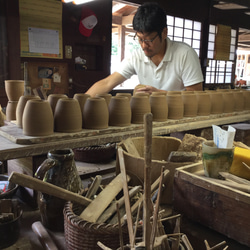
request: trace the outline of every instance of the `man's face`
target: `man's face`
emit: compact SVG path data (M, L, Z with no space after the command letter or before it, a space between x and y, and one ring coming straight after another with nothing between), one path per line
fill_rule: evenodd
M157 32L147 33L142 33L138 32L137 34L137 38L146 56L151 58L161 52L164 46L164 50L165 48L165 40L166 36L164 30L162 33L162 38L161 40Z

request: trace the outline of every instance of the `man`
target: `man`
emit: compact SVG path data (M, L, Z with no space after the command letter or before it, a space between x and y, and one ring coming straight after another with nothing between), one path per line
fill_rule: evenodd
M115 87L131 77L132 75L137 74L139 79L140 84L145 85L144 87L136 89L137 92L146 92L150 93L157 91L180 90L187 90L189 91L202 90L203 77L197 53L187 44L180 42L171 41L167 36L166 12L155 2L148 2L139 7L133 19L133 27L136 32L135 38L139 43L141 48L133 52L130 58L125 58L117 71L105 78L95 83L86 93L92 96L98 93L108 93Z

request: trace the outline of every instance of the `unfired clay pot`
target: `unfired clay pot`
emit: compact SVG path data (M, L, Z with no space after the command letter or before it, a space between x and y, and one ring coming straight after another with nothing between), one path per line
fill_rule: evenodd
M24 94L24 81L22 80L5 80L5 88L6 94L8 98L9 101L18 101L20 97Z
M161 122L162 121L166 121L168 118L168 105L166 97L166 95L155 95L151 94L149 101L150 99L151 112L153 115L153 121L157 121ZM159 92L154 92L157 93L161 93Z
M50 94L48 97L48 102L50 103L52 110L52 111L54 115L56 105L57 103L60 98L68 98L68 96L64 94Z
M78 100L78 101L80 105L81 110L83 113L84 106L87 99L88 97L89 99L90 95L85 93L77 93L75 94L74 94L73 98L77 100Z
M129 126L131 123L131 112L130 103L128 98L124 96L113 96L109 104L109 125L112 126Z
M19 101L8 101L6 109L6 119L7 121L16 120L16 110L18 102Z
M144 115L151 112L150 101L149 103L149 98L148 96L136 94L137 95L132 96L130 103L132 113L132 117L131 122L135 124L142 124L144 121Z
M131 98L131 95L132 97L131 93L127 93L119 92L121 93L116 93L116 96L124 96L128 98L130 102Z
M32 136L45 136L53 134L54 128L54 123L52 110L50 105L48 101L47 100L31 99L33 100L28 100L25 106L23 113L22 123L23 125L23 132L25 135Z
M211 107L210 94L204 91L195 91L196 96L198 105L198 109L197 114L199 116L206 116L210 115L211 111Z
M106 94L96 94L96 97L100 97L104 98L107 104L107 107L109 105L112 95L108 93L104 93Z
M168 119L182 119L184 115L184 106L181 94L172 94L168 92L167 96L168 110Z
M245 90L244 92L243 90L243 94L245 106L245 110L250 110L250 91Z
M224 103L224 108L223 112L225 113L229 113L234 112L234 108L235 104L234 97L232 92L228 90L223 90L225 91L221 91Z
M83 116L83 120L84 122L83 127L87 129L103 129L108 128L109 117L109 113L107 104L104 98L100 97L91 97L86 100L84 107Z
M21 96L19 99L16 110L16 121L17 127L18 125L21 129L23 127L22 125L22 121L23 113L25 106L28 100L35 99L40 100L40 97L39 96L31 95L24 95L26 96Z
M198 105L197 98L195 93L191 91L182 91L182 97L184 108L184 117L193 117L197 116L198 109Z
M210 94L211 106L211 114L219 114L223 113L224 109L224 103L222 93L217 91L211 90L210 91L206 91Z
M82 114L79 102L75 99L71 98L60 98L57 103L55 108L54 117L54 125L55 125L54 129L56 132L60 132L71 133L78 132L82 130Z
M232 91L234 98L234 111L243 111L244 109L244 105L245 107L243 92L240 90L232 90Z

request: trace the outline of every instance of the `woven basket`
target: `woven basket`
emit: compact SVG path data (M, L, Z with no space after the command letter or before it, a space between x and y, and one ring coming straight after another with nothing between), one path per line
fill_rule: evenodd
M73 150L75 155L74 157L76 161L78 161L90 163L96 163L107 162L111 160L114 156L116 152L116 143L108 143L110 144L103 145L91 146L87 147L77 148Z
M77 249L81 250L85 249L94 250L100 250L100 248L97 244L98 240L99 241L108 247L112 249L116 249L120 247L119 230L118 225L92 223L84 220L79 217L80 214L83 210L85 208L77 204L74 204L70 202L66 202L64 209L64 229L66 245L68 250L72 249L73 250L77 250ZM125 245L129 243L129 237L127 229L127 225L123 225L122 227L123 241Z

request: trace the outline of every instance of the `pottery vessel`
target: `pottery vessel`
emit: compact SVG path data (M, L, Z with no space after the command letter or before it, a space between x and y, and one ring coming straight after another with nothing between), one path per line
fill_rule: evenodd
M5 80L5 88L6 94L8 98L9 101L18 101L20 97L24 94L24 81L22 80Z
M206 116L210 115L211 111L211 105L210 94L204 91L195 91L196 96L198 105L197 115L200 116Z
M108 128L109 116L109 114L108 107L104 98L100 97L91 97L86 100L85 106L84 104L83 119L84 122L83 127L87 129L103 129Z
M213 178L219 178L219 172L229 172L230 168L232 164L234 153L234 147L232 148L218 148L212 140L207 141L203 142L202 147L202 158L205 176Z
M56 105L59 99L64 98L68 98L68 96L64 94L50 94L48 97L48 101L52 109L53 114L54 114Z
M224 103L222 93L217 91L211 90L210 91L206 91L210 94L211 106L211 114L219 114L223 113L224 109Z
M60 98L57 103L55 108L54 117L54 130L57 132L71 133L78 132L82 130L82 114L79 102L75 99L71 98Z
M131 93L126 93L120 92L115 94L117 95L115 96L122 96L127 97L130 102L131 99L131 95L132 97Z
M83 112L84 106L87 99L88 97L89 99L90 95L85 93L77 93L75 94L74 94L73 98L77 100L79 102L82 113Z
M234 111L243 111L245 106L244 100L243 91L239 90L232 90L232 91L234 98Z
M23 132L25 135L32 136L45 136L53 134L54 128L54 123L52 110L50 105L48 101L47 100L43 100L31 99L33 100L28 100L25 106L23 113L22 123L23 127Z
M162 95L166 96L167 94L167 92L163 92L155 91L154 93L153 91L151 95L154 96Z
M6 108L6 119L7 121L16 120L16 110L18 102L19 101L8 101Z
M182 91L182 97L184 108L184 117L193 117L197 116L198 108L198 103L197 98L195 93L191 91Z
M232 91L227 90L229 91L223 91L221 92L222 94L224 104L224 108L223 112L226 113L230 113L234 112L235 101L234 100L234 96L232 92Z
M167 96L168 110L168 119L182 119L184 115L184 106L181 94L172 94L168 92Z
M133 91L133 95L135 95L138 89L146 87L147 86L143 84L139 84L137 85L136 85Z
M250 110L250 91L245 90L244 92L243 90L243 94L245 106L245 110Z
M144 115L151 112L150 102L149 101L149 97L145 95L141 95L137 94L133 96L132 97L130 103L131 110L132 114L131 122L135 124L142 124L144 121Z
M157 121L161 122L162 121L166 121L168 118L168 105L166 97L166 95L155 95L151 94L149 101L150 99L151 112L153 115L153 121ZM157 93L161 93L159 92L154 92Z
M49 151L47 155L47 159L40 165L35 174L35 177L46 182L57 186L72 192L76 193L80 193L83 188L83 186L75 164L73 150L67 148L65 149ZM39 192L38 197L38 203L41 215L41 219L44 226L52 230L56 230L63 231L64 226L63 211L65 201L56 197Z
M96 97L100 97L104 98L107 104L107 107L109 105L112 95L108 93L104 93L106 94L96 94Z
M22 122L23 112L26 104L28 100L35 99L40 100L40 97L39 96L31 95L24 95L20 97L17 105L16 112L16 121L17 127L18 125L21 129L23 127Z
M113 96L111 99L109 106L109 125L112 126L127 126L131 125L131 112L130 103L128 98L124 96Z

